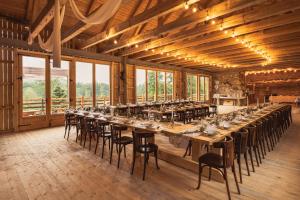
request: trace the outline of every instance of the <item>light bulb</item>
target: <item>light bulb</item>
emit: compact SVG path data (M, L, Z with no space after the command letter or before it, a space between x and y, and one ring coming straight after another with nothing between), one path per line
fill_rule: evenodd
M188 8L189 10L189 7L188 2L185 2L184 8L187 10Z

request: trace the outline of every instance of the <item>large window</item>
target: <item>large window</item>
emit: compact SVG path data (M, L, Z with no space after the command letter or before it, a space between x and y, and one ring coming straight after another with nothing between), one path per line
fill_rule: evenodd
M147 92L148 101L155 101L156 99L156 71L154 71L148 70L147 73L147 79L148 83Z
M195 75L187 75L187 97L192 100L197 100L197 76Z
M51 113L54 114L59 113L63 113L65 109L69 107L69 61L61 61L61 68L55 68L54 69L52 60L50 60L51 78Z
M137 102L154 101L158 100L156 101L172 100L173 98L173 73L171 72L157 71L153 70L141 69L136 69L136 98Z
M80 62L76 62L76 107L93 106L93 65L92 63Z
M136 94L137 102L142 102L146 101L146 70L141 69L137 69L136 72Z
M25 117L29 116L46 115L46 99L45 86L46 88L45 79L45 65L46 63L45 58L32 57L28 56L22 56L22 62L23 66L22 70L23 72L22 76L23 84L23 116Z
M165 99L165 84L166 86L165 81L165 72L157 72L158 88L158 93L157 100L162 101L166 100Z
M110 104L110 69L109 65L97 64L95 65L96 79L96 106L107 104Z
M209 84L210 82L209 77L200 75L194 75L188 74L187 77L187 97L191 99L191 100L204 101L209 101Z
M173 98L173 73L167 72L166 73L166 86L167 94L166 96L167 100L172 100Z

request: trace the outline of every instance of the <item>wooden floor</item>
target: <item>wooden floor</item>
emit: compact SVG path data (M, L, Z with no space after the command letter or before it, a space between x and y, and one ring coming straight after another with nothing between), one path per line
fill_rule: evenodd
M74 134L69 142L63 139L63 128L60 127L16 134L0 135L0 200L18 199L22 200L31 199L76 199L80 200L97 199L201 199L227 199L226 189L224 184L212 181L208 182L204 177L200 190L195 190L198 175L159 160L161 170L156 170L152 158L147 169L146 181L141 180L141 162L137 162L137 167L132 177L129 172L131 157L128 149L128 155L125 160L122 156L121 169L116 169L116 155L112 166L108 161L108 152L106 151L105 159L100 158L74 142ZM294 122L273 152L269 153L262 166L256 169L256 173L252 173L250 177L244 175L244 183L240 184L242 195L237 194L231 173L229 182L233 199L273 200L280 199L299 199L300 193L300 110L294 110ZM246 174L245 167L242 174Z

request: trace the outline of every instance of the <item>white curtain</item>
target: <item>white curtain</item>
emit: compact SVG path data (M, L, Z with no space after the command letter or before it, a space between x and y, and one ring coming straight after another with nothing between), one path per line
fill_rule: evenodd
M70 5L75 16L80 20L87 24L100 24L105 22L109 19L116 13L119 8L121 4L122 0L106 0L106 1L101 7L91 14L89 16L85 17L80 11L73 0L69 0Z

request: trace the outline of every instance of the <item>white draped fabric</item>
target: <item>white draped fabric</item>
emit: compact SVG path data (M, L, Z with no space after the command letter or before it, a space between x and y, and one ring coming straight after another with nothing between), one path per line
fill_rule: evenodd
M87 24L100 24L105 22L109 19L116 13L119 8L121 4L122 0L106 0L106 2L98 9L87 17L84 16L80 11L73 0L69 0L70 5L75 16L80 20Z

